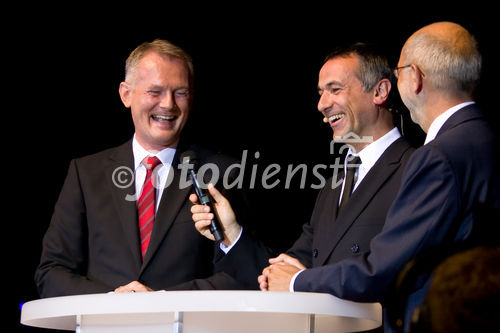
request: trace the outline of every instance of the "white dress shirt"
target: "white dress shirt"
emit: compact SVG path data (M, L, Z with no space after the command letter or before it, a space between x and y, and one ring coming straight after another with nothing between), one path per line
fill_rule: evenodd
M345 159L347 159L350 155L359 156L361 160L361 163L356 171L355 177L356 181L353 187L353 193L358 186L376 162L389 146L396 140L401 137L401 135L397 127L394 127L393 129L380 138L365 147L357 154L354 153L350 147ZM341 201L344 190L344 181L342 186L343 186L341 194L339 200L339 204ZM346 164L344 160L344 175L347 171Z
M134 160L135 187L136 189L136 199L138 200L143 187L147 171L145 166L142 163L143 159L148 156L156 156L162 163L156 168L159 168L157 172L158 180L156 188L156 194L155 213L158 209L164 187L168 178L169 173L172 166L172 163L176 150L175 148L166 148L156 154L151 153L142 147L137 141L134 134L132 145Z

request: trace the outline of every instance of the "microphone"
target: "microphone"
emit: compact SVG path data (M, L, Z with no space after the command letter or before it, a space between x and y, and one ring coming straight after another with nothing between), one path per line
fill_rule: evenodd
M182 153L180 157L182 163L191 163L195 166L189 170L189 174L194 188L200 204L210 207L210 209L214 216L209 227L210 232L214 237L216 242L221 242L224 238L219 217L214 207L213 200L209 194L201 188L194 170L198 161L196 154L194 151L189 150Z

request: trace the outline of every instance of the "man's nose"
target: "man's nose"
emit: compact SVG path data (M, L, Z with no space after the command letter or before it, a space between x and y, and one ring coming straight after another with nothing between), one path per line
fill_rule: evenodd
M317 107L319 112L325 114L327 110L331 107L331 103L327 96L326 95L328 94L324 93L320 95L320 96Z
M170 110L171 109L175 106L175 100L172 92L166 92L162 98L159 106L164 109Z

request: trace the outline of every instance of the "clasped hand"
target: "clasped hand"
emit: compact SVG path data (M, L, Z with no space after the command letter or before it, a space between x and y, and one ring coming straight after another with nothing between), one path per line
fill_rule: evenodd
M261 290L278 291L290 291L290 284L293 277L296 273L307 268L299 261L300 260L283 253L277 257L269 259L270 265L264 269L262 273L258 278L259 285Z
M154 290L150 288L137 281L132 281L126 285L122 286L119 287L114 290L115 293L121 293L140 292L149 292Z

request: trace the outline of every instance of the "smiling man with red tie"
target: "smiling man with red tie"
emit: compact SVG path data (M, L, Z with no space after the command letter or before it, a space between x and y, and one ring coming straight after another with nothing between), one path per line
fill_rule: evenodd
M125 107L130 108L135 130L134 137L123 145L71 161L68 173L43 242L41 260L34 277L41 297L107 292L129 292L165 289L229 289L240 288L225 273L215 273L213 259L219 248L196 231L192 224L188 197L192 186L181 186L180 155L188 149L196 152L201 163L213 163L218 166L221 173L234 161L229 158L186 143L186 138L181 138L181 133L186 123L192 103L193 67L190 56L177 46L165 40L156 40L150 43L143 43L131 53L126 62L125 80L119 85L119 94ZM228 194L241 198L236 189ZM204 176L211 177L209 171Z

